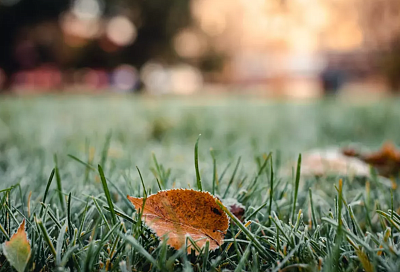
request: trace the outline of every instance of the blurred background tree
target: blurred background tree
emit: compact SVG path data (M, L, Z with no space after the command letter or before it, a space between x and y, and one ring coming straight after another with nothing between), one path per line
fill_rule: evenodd
M0 4L0 65L8 75L21 68L18 62L18 57L25 58L25 52L31 51L33 46L37 47L37 51L41 53L40 57L46 60L53 57L48 55L46 47L42 48L40 44L28 43L32 39L30 30L39 23L50 21L57 21L60 13L68 8L69 4L68 0L53 0L55 1L41 0L34 1L26 0L1 0ZM31 60L25 60L25 65L31 66L36 63L27 63ZM34 62L40 56L34 56Z
M400 4L398 0L382 0L378 1L374 0L360 0L358 7L359 11L360 23L365 34L365 39L364 41L367 48L375 53L375 56L379 69L384 75L391 90L394 91L400 91Z
M369 86L375 90L398 90L400 86L400 6L397 0L290 0L256 0L252 1L234 0L112 0L0 0L0 90L6 77L12 91L25 90L120 90L131 91L140 89L141 82L147 90L155 89L154 93L165 93L169 92L190 93L207 88L221 90L233 85L245 88L258 85L264 93L287 95L297 93L301 96L320 95L322 72L340 74L341 86L334 89L346 89Z
M189 8L189 0L176 0L172 1L156 0L119 0L115 1L93 0L0 0L0 65L8 76L19 70L30 69L44 63L53 63L63 69L84 67L101 68L112 68L121 63L131 64L139 67L150 59L169 62L176 59L171 40L178 30L191 23L191 14Z

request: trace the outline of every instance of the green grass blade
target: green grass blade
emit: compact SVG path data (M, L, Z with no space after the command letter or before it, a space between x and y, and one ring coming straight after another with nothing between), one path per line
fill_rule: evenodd
M265 203L260 206L255 210L254 211L254 212L250 214L250 215L246 217L246 220L249 220L253 217L263 208L269 203L267 202Z
M343 182L341 178L339 181L339 185L338 202L338 222L339 228L341 227L343 223L342 220L342 215L343 197Z
M268 219L269 217L270 218L272 210L272 206L274 190L274 179L273 162L271 158L270 179L270 191L269 198L268 215ZM270 219L269 218L268 224L269 225L271 224Z
M108 152L111 140L112 135L112 131L109 131L106 137L106 141L105 142L102 150L101 157L100 165L102 165L104 167L106 164L107 159L108 155Z
M70 154L68 154L68 158L69 157L85 166L90 169L94 171L96 171L96 168L88 163L85 162L81 160L75 156Z
M393 220L392 215L389 214L380 210L377 210L376 213L377 213L381 216L385 218L387 221L391 223L391 225L397 229L397 231L400 231L400 226Z
M61 260L62 250L64 239L65 233L68 227L68 222L65 222L65 223L60 230L57 240L56 249L56 265L60 265L61 264Z
M152 264L155 266L153 267L158 267L158 263L156 261L140 244L134 237L126 235L122 233L119 233L119 234L121 238L122 239L128 243L143 256Z
M309 190L309 196L310 204L312 219L312 225L315 229L316 228L318 223L317 224L317 220L316 218L314 204L313 205L312 191L310 187Z
M86 203L85 207L83 211L83 216L80 217L82 218L81 221L78 232L78 236L80 236L83 230L83 227L86 221L86 216L87 214L89 201L87 202Z
M73 237L73 228L71 216L71 199L72 193L70 192L68 197L67 208L67 216L68 226L68 230L70 238L71 240Z
M210 244L208 240L207 239L206 244L204 248L204 253L202 257L203 257L202 270L202 272L206 272L207 270L207 266L209 254L209 244Z
M143 180L142 175L137 165L136 168L140 177L141 182L143 187L143 190L145 198L147 198L148 194L147 196L147 191Z
M156 157L154 153L152 153L153 162L154 162L156 168L151 168L151 170L158 183L160 190L167 184L169 177L171 173L171 169L168 169L166 172L163 166L159 164Z
M202 183L199 169L198 160L198 145L201 134L200 134L197 139L195 146L194 154L195 166L196 175L197 185L198 190L201 191L203 190L202 185Z
M349 206L348 204L347 209L350 216L350 218L356 233L361 237L364 236L364 233L356 219L352 208L350 204Z
M104 214L97 201L93 196L92 198L93 202L95 203L95 207L96 207L101 217L109 230L111 229L111 228L107 220L105 215Z
M110 209L112 220L113 225L115 225L117 220L115 215L113 202L109 191L102 167L99 165L98 164L98 169L102 183L104 192Z
M157 184L159 188L159 190L163 190L163 188L161 184L161 183L158 178L156 178Z
M217 167L216 162L215 153L213 149L211 147L210 152L212 158L213 164L213 169L212 186L212 194L215 195L217 191L218 193L218 188L216 188L218 185Z
M268 252L254 235L241 223L239 219L236 218L225 206L221 204L219 200L216 200L216 202L231 219L243 232L247 237L250 240L260 253L260 255L267 259L271 261L272 260L274 259L272 255Z
M217 180L216 182L223 180L224 177L227 172L227 171L230 167L232 163L233 162L229 162L223 170L221 174Z
M293 223L296 212L296 208L298 193L300 180L301 164L301 155L300 153L298 158L297 165L297 166L295 182L295 187L293 201L293 207L291 215L291 223L292 221Z
M61 179L58 166L58 161L57 156L55 153L54 155L55 169L55 173L57 185L57 187L59 199L61 206L62 210L65 211L65 203L62 191L62 186Z
M246 269L243 269L247 266L249 255L250 257L250 252L252 247L251 242L247 247L235 270L233 271L236 272L240 272Z
M239 157L233 172L227 187L223 195L223 198L225 198L233 182L237 172L239 165L240 165L241 157Z
M257 174L252 183L249 187L249 191L253 191L255 186L256 186L259 176L260 177L264 170L267 165L268 162L272 155L272 153L269 153L266 158L265 158L263 163L259 169L259 172L258 170Z
M59 265L61 267L65 267L65 266L72 255L75 251L79 249L79 247L80 246L76 245L70 248L64 253L61 261Z
M7 238L5 239L10 240L10 238L8 234L1 223L0 224L0 230L2 234L3 232L3 235Z
M57 254L53 244L47 231L43 223L40 219L36 219L36 223L39 229L42 234L42 236L44 240L47 244L48 245L51 252L55 259L57 259Z
M298 250L301 245L301 243L298 244L298 245L287 254L283 260L278 262L278 263L272 272L277 272L282 271L283 266L293 257Z
M114 209L115 214L120 217L126 220L131 223L136 224L136 221L135 221L129 216L121 211L117 210ZM102 207L109 211L110 211L110 208L108 206L104 206Z
M49 188L52 182L55 172L55 168L53 168L53 169L48 180L44 194L43 199L43 203L47 202L46 201L47 196ZM40 211L39 213L39 217L42 217L43 209L44 207L42 206Z

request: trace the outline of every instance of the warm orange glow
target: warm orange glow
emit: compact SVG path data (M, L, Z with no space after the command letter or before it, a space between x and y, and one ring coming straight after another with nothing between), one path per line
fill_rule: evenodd
M99 18L93 18L83 19L78 17L71 12L67 12L62 14L60 18L60 24L62 29L66 35L73 36L84 39L93 39L97 37L101 34L101 24ZM66 40L67 43L71 40Z
M315 52L320 49L349 50L362 46L363 36L355 8L354 1L345 1L339 0L335 1L303 0L293 0L289 2L256 0L252 1L237 0L227 1L193 0L192 12L200 28L211 37L218 35L226 37L218 39L218 43L225 42L232 53L242 49L268 51L272 53L278 47L289 52ZM320 41L320 36L329 38Z
M205 40L200 36L200 34L195 32L188 29L185 29L178 33L174 39L174 46L176 51L179 56L187 58L194 58L199 57L205 52L206 48L207 45Z

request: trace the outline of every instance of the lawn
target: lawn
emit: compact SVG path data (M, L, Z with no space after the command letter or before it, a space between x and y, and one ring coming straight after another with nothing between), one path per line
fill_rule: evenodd
M24 271L298 271L398 271L400 264L400 216L393 209L398 212L400 196L399 190L389 186L375 175L369 180L346 177L327 177L299 180L300 166L293 167L293 176L281 176L279 171L291 161L296 161L299 154L315 148L340 147L353 142L370 149L378 149L386 139L400 144L400 100L393 99L370 103L356 101L330 100L301 102L271 101L249 97L177 97L75 96L47 96L27 98L0 98L0 244L9 240L24 219L32 253ZM186 249L175 250L162 241L143 223L126 196L143 197L145 184L148 196L162 189L181 188L198 189L195 164L195 146L198 135L198 167L203 190L213 193L224 200L236 201L245 207L244 222L231 218L225 241L218 250L186 253ZM0 250L0 271L11 271L11 264ZM110 213L110 201L116 212ZM143 178L142 184L137 167Z

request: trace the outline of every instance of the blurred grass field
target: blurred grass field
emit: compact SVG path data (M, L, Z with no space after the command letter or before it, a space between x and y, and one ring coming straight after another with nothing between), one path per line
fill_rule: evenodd
M24 178L21 182L27 185L37 178L36 174L47 175L52 167L53 154L57 154L61 164L66 166L72 164L65 155L72 154L85 159L90 152L94 157L94 163L98 163L108 133L112 133L107 167L115 167L119 170L131 169L137 166L147 170L152 163L152 151L162 163L173 170L174 178L184 186L193 182L193 147L198 135L202 134L200 144L200 156L203 171L207 172L211 164L209 149L214 148L218 160L224 165L242 155L244 164L253 166L254 156L270 152L280 152L285 160L309 149L344 145L350 143L359 143L371 148L378 148L386 139L400 143L400 128L398 124L400 114L399 101L388 100L365 104L330 100L314 102L280 102L238 97L225 99L192 98L161 98L91 97L53 97L49 96L30 99L3 99L0 103L0 142L2 178L6 181L6 185L16 183L16 175ZM35 175L26 175L26 171L31 171L30 167L35 168Z
M366 271L362 255L343 237L349 237L358 244L373 267L383 270L398 268L398 232L393 232L382 247L385 254L376 255L383 234L390 225L376 214L378 208L386 211L399 203L399 193L394 191L394 204L391 203L390 189L381 184L378 178L371 182L371 192L364 182L345 180L344 195L338 195L334 188L339 179L308 181L298 189L298 198L293 179L276 176L271 179L271 170L265 170L259 177L256 185L252 184L268 153L272 151L272 167L277 174L281 166L309 149L342 146L353 143L376 150L386 139L400 144L400 101L393 99L369 103L361 103L331 99L304 102L270 101L254 98L235 97L225 98L194 97L189 98L163 97L154 98L136 97L47 96L26 99L4 98L0 101L0 197L2 205L0 209L0 222L9 237L24 217L28 220L28 232L38 250L31 259L29 271L45 266L45 272L55 268L85 271L106 269L101 264L108 262L114 263L107 270L122 270L121 261L131 265L135 271L159 270L167 264L160 254L165 244L161 244L142 227L133 227L125 233L132 234L157 261L157 266L144 257L137 247L127 248L130 240L118 239L118 233L111 233L109 245L103 238L107 231L99 216L110 219L106 208L98 210L93 204L93 197L100 203L106 203L99 174L70 156L71 155L96 168L99 163L104 170L116 209L135 219L134 209L127 203L124 195L142 196L143 190L135 165L140 169L147 188L154 192L158 190L156 177L160 179L165 188L196 188L194 161L194 145L199 135L199 164L204 190L224 194L230 180L232 185L226 194L244 204L247 216L268 201L270 192L274 200L270 208L282 222L281 234L287 232L287 237L275 236L280 224L271 224L266 205L253 217L255 226L251 229L256 236L267 237L265 245L286 247L274 257L280 264L265 260L255 248L247 252L248 238L240 236L234 247L223 254L217 251L206 255L178 255L170 248L166 254L172 261L166 270L202 271L227 269L260 270L281 268L292 265L313 271L323 264L323 270L330 271ZM65 263L55 263L43 234L36 233L34 217L39 218L39 212L50 173L56 165L56 182L52 183L44 206L51 216L41 218L53 242L58 244L59 226L67 220L77 230L83 229L85 233L74 238L79 246ZM338 232L337 226L321 219L326 217L333 221L338 217L338 201L345 196L348 202L346 218L349 231L358 238ZM316 218L310 218L309 186L314 194ZM304 214L296 220L304 221L294 232L288 218L297 218L300 207ZM116 242L120 251L110 255L106 248ZM0 272L11 268L0 254ZM233 224L226 239L231 239L238 231L238 226ZM219 174L218 188L212 188L214 170ZM320 252L311 244L314 238L322 243ZM306 233L305 227L311 219L314 224ZM70 241L65 240L63 252L67 251ZM68 204L72 212L69 218L65 209ZM5 234L0 232L0 243L6 240ZM349 205L354 210L355 218L351 219ZM93 237L94 221L99 232ZM270 190L271 180L275 180L274 192ZM240 156L236 176L233 171ZM215 166L210 151L211 147L215 156ZM311 249L300 252L304 246ZM97 252L91 246L100 248ZM333 266L327 265L339 261Z

